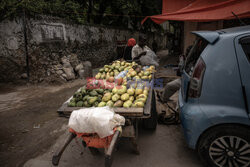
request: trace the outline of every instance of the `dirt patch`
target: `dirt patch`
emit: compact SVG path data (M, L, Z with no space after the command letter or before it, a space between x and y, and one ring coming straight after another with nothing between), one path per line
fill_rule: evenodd
M56 111L64 101L66 101L80 86L84 84L84 81L80 80L76 80L76 81L59 86L37 85L39 86L21 86L17 87L9 86L9 88L5 85L5 91L0 93L0 160L1 158L0 166L22 166L25 161L42 153L53 144L66 128L64 125L67 123L67 119L58 117Z

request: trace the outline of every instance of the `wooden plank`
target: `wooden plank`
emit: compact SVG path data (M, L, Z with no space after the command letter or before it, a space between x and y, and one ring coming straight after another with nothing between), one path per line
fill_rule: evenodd
M125 110L123 109L125 108L113 108L115 112L116 113L126 117L128 116L139 117L143 116L143 108L131 108L131 110L134 109L137 111L131 112L131 111L129 112ZM65 107L65 110L58 111L59 114L62 115L69 116L72 112L73 110L82 109L84 108L78 107ZM86 107L85 109L87 109Z
M123 116L143 116L143 108L133 108L135 107L129 108L118 107L116 108L111 108L115 111L114 112ZM74 110L83 109L88 109L85 107L69 107L67 106L67 102L65 102L58 110L57 112L60 114L70 115Z
M144 107L144 115L150 115L151 111L151 107L152 95L152 89L153 89L152 87L149 91L148 97L146 103L146 105Z

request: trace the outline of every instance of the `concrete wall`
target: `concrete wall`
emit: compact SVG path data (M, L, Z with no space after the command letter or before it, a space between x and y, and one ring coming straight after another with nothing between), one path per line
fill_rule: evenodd
M223 21L217 21L213 22L184 22L184 53L186 49L189 45L192 45L194 40L195 40L195 35L193 35L190 33L191 31L206 30L213 30L222 29L223 27Z
M66 22L62 19L55 18L51 17L39 16L39 18L33 19L27 19L28 50L30 63L30 73L31 79L36 81L42 78L50 77L54 73L52 66L60 63L62 57L72 53L76 54L81 61L90 61L93 67L99 67L112 61L117 58L117 48L120 47L116 44L120 41L125 41L132 37L138 39L139 32L134 32L127 30L117 29L98 26L78 25ZM25 72L26 60L24 49L24 41L22 20L19 17L14 20L6 20L0 23L0 82L7 81L11 81L19 79L21 74ZM157 38L159 48L164 48L166 45L166 36L158 33L156 33L156 40ZM154 34L148 34L148 46L151 46Z

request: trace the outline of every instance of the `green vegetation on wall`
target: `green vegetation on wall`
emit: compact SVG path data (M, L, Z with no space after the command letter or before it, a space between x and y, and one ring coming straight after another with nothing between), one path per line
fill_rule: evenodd
M32 17L38 14L61 17L79 24L96 24L108 26L112 26L126 28L131 28L136 30L140 29L140 22L145 16L159 14L161 13L161 0L154 1L150 0L1 0L0 5L0 20L7 18L14 18L21 15L24 10L28 16ZM146 22L145 27L147 30L152 26ZM158 25L153 25L157 28L159 28Z

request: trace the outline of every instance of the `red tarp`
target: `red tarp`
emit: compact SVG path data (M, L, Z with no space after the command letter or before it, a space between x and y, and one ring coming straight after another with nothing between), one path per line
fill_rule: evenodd
M155 23L160 24L168 20L189 21L203 22L221 20L235 19L235 15L234 17L232 13L233 12L240 18L250 18L250 0L174 0L176 1L168 0L163 0L162 14L160 15L148 16L147 17L143 19L142 24L149 18L151 18Z

